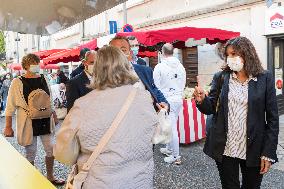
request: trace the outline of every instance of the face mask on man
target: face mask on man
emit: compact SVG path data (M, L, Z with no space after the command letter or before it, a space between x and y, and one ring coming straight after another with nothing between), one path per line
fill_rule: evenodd
M137 46L133 47L131 49L133 53L133 56L137 56L139 52L139 47Z
M40 71L40 66L38 65L30 65L29 71L35 74L38 74Z
M231 70L234 71L238 72L242 70L244 65L240 57L239 56L232 58L228 57L227 59L227 63Z

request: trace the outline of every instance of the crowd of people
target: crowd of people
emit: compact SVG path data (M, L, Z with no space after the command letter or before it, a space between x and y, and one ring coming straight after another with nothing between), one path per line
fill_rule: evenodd
M1 117L4 117L5 115L6 103L8 94L8 90L9 90L12 78L12 75L9 73L6 74L2 76L1 75L0 82L0 92L1 112L2 110L1 115Z
M182 107L182 97L186 82L186 71L182 64L174 55L174 46L169 43L163 44L161 62L153 70L146 66L142 59L137 56L139 49L138 41L133 37L128 38L117 36L108 44L97 51L92 51L86 48L81 50L80 57L82 64L71 73L70 80L61 72L48 78L43 75L39 74L39 58L33 54L26 55L21 62L26 73L12 80L6 77L1 89L9 84L7 98L3 99L5 106L6 126L4 132L4 136L13 138L12 117L16 110L16 126L18 143L25 147L27 160L33 165L36 154L38 137L42 141L46 155L47 178L55 185L61 185L66 182L53 177L54 158L64 164L73 165L67 185L77 188L153 188L154 168L152 138L159 123L157 112L166 108L172 129L172 141L159 151L165 155L164 161L168 164L182 164L179 149L179 141L176 123ZM219 171L223 189L231 189L240 188L239 173L239 166L241 167L243 188L260 189L263 174L267 173L272 163L277 162L276 150L278 139L279 121L274 83L271 73L264 70L252 43L246 37L238 37L226 42L224 49L224 66L221 71L214 75L210 92L206 95L201 86L196 86L193 96L200 111L208 115L213 114L208 131L204 151L209 156L215 160ZM56 144L51 144L55 126L58 122L58 117L64 120L56 135Z

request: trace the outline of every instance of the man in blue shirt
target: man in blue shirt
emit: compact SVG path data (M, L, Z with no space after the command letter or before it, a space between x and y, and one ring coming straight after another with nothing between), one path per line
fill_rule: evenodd
M145 60L141 59L143 58L138 57L139 49L139 43L136 37L132 36L130 36L126 38L129 40L129 41L133 57L133 59L137 64L146 66L146 64Z
M154 106L157 111L161 109L161 108L165 108L169 111L169 104L168 102L160 90L155 86L153 78L153 72L151 68L149 67L137 64L133 58L131 50L131 47L127 38L121 36L117 36L111 40L109 44L112 46L119 48L127 57L129 61L130 62L131 62L136 73L141 81L144 85L147 90L149 91L152 96L154 100Z

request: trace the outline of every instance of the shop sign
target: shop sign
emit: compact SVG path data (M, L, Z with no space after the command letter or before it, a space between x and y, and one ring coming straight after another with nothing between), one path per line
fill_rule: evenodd
M266 19L265 24L266 22L265 29L265 34L268 35L275 34L279 34L284 33L284 7L276 7L278 8L268 9L266 12Z

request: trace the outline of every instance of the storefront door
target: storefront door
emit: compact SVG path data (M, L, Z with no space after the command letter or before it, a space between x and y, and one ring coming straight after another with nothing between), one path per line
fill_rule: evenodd
M198 52L197 47L189 47L191 48L187 48L183 49L183 66L185 67L186 73L186 86L193 88L197 85L198 67Z
M280 114L284 114L284 98L283 81L284 59L284 38L276 38L272 40L273 54L273 62L275 82L276 93L278 102L278 106Z

